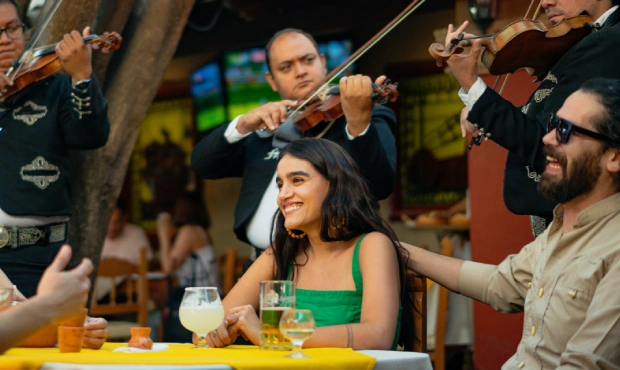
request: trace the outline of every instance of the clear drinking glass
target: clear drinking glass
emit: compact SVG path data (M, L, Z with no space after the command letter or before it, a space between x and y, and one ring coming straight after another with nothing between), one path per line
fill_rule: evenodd
M293 343L293 353L284 357L291 358L311 358L304 354L301 349L304 341L312 336L315 330L315 321L312 313L310 310L302 309L288 309L281 317L279 325L281 333Z
M208 348L205 340L207 333L217 328L223 322L224 316L224 309L216 287L187 287L185 291L179 310L179 314L181 323L185 328L197 334L199 338L199 341L194 348Z
M279 323L283 313L290 309L295 307L295 289L294 282L282 280L271 280L269 281L261 281L260 286L260 333L259 342L261 349L278 350L291 350L292 346L291 342L283 337L279 328Z

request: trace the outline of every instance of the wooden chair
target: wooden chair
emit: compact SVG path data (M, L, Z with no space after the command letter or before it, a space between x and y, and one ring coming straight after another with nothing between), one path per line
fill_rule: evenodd
M413 293L414 317L414 323L416 331L416 336L413 348L415 352L426 352L427 340L427 304L426 300L427 294L427 289L426 278L418 274L411 270L408 270L407 272L412 281L413 287L412 291Z
M434 338L434 348L428 350L429 355L433 364L435 370L445 370L445 340L447 319L448 303L449 290L444 287L429 280L431 283L428 287L429 290L432 284L436 284L439 290ZM452 239L447 236L441 239L441 254L447 256L452 256Z
M123 260L113 259L114 258L100 260L97 276L100 277L110 278L116 282L118 278L124 279L123 283L118 287L113 282L109 295L109 302L104 304L98 303L96 299L97 295L94 291L90 309L90 315L95 316L110 316L135 313L137 316L137 322L118 321L109 320L108 326L110 333L108 340L112 341L129 339L131 334L129 328L136 326L148 327L148 282L147 278L148 262L146 255L146 250L142 248L140 258L140 265L135 265ZM127 298L125 302L119 302L118 299L121 295Z

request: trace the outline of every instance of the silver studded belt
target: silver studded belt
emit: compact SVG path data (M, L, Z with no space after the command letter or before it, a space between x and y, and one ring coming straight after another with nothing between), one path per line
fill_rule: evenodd
M29 226L25 227L15 226L4 226L0 225L0 248L8 247L15 248L23 246L38 245L46 245L50 243L62 242L66 240L67 230L67 222L60 222L62 223L57 223L39 226Z

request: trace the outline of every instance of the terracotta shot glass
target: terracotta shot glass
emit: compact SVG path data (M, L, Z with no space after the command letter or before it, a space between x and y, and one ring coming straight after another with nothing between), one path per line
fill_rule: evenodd
M84 327L78 327L58 326L58 343L59 349L61 353L74 352L80 352L82 347L82 343L84 335L85 329Z
M150 327L130 327L131 337L128 343L128 347L151 350L152 349L153 343L150 337L151 329Z
M59 322L59 326L74 327L83 327L86 319L87 313L88 312L87 308L82 308L79 313L73 316Z

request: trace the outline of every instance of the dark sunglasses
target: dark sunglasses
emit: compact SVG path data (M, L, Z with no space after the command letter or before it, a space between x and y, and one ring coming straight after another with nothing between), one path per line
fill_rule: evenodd
M566 144L570 138L572 132L576 132L610 144L617 145L610 137L578 126L564 119L558 117L553 113L551 113L547 126L547 132L550 132L554 129L556 129L556 140L562 144Z

